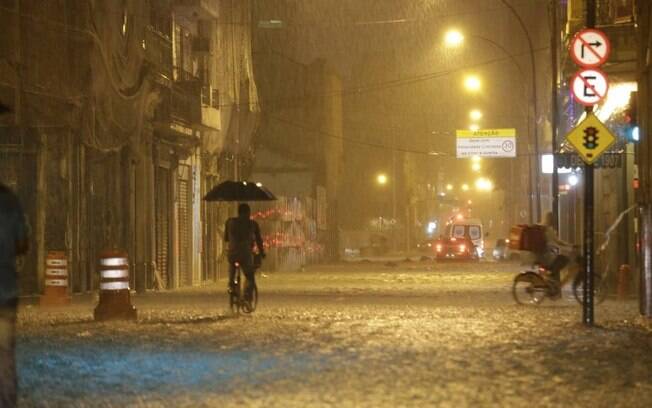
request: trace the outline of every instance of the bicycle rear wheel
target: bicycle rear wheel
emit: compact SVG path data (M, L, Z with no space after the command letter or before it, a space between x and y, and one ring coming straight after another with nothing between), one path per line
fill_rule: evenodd
M529 305L538 305L544 300L548 292L548 285L542 277L533 272L525 272L517 275L514 279L512 291L513 298L518 304Z
M254 286L252 290L251 300L249 301L244 301L242 311L245 313L251 313L256 310L257 305L258 301L258 291L256 286Z
M595 274L594 277L594 289L593 293L594 297L594 304L600 304L605 300L607 296L607 289L605 283L600 275ZM584 277L582 273L577 276L573 282L573 293L575 298L579 304L584 305Z

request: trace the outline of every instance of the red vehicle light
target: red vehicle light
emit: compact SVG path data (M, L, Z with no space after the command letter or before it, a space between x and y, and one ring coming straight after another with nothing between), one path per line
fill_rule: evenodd
M459 246L459 250L460 252L464 252L466 249L466 245L463 244Z
M441 252L442 250L442 246L441 244L437 244L436 246L436 250L437 252Z

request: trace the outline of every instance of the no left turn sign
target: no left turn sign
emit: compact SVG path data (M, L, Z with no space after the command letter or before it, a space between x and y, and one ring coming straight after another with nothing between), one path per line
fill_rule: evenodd
M570 53L572 58L576 64L585 68L594 68L603 65L608 59L611 49L610 43L607 36L601 31L593 29L586 29L577 33L573 38L570 45Z
M579 71L573 78L571 82L571 89L577 101L586 106L591 106L598 103L607 95L608 87L608 81L605 73L597 69L584 69L586 70Z

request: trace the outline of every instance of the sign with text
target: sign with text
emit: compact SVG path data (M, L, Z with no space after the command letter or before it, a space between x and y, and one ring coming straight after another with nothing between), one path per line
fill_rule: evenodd
M564 170L574 169L583 167L585 163L583 159L578 154L572 153L560 153L555 155L555 163L558 167L559 173L564 173ZM622 168L623 160L623 153L613 152L606 152L599 156L597 160L592 163L595 168Z
M457 142L457 158L469 158L474 156L485 157L516 157L516 129L484 129L475 131L465 130L456 130Z

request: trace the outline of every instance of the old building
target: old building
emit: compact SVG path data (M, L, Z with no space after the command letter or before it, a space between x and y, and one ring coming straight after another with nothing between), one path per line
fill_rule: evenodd
M130 256L132 286L140 290L194 285L218 277L221 248L220 229L230 207L202 202L203 193L219 180L238 176L238 166L250 158L249 143L257 122L256 90L251 59L250 1L156 0L133 2L95 2L80 0L49 2L15 0L0 8L0 19L8 34L0 40L0 100L14 111L0 120L0 180L17 189L27 208L36 256L28 257L21 271L23 293L38 293L42 286L44 257L48 250L65 250L70 264L70 288L77 293L97 288L97 259L99 252L110 249L126 250Z

